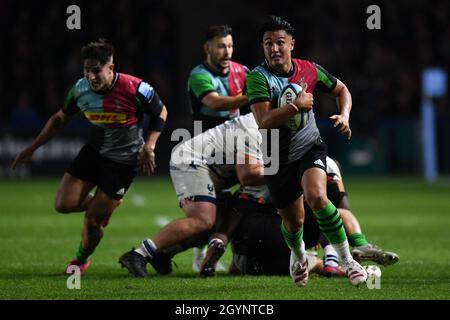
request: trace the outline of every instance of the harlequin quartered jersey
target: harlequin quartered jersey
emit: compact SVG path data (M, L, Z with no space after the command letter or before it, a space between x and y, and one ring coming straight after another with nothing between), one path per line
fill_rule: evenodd
M278 74L271 70L265 61L250 72L247 78L247 93L250 104L267 101L271 102L273 108L277 107L278 97L284 86L290 83L295 83L304 86L304 83L308 85L306 92L313 92L316 87L322 91L327 92L331 92L336 85L337 80L320 66L309 61L298 59L292 59L292 70L287 74ZM320 134L315 121L313 109L308 112L307 122L302 126L294 130L284 126L280 128L280 142L279 146L280 156L280 163L290 163L302 157L320 137Z
M64 102L63 112L69 116L81 111L94 128L88 143L103 156L111 160L121 163L133 165L137 163L137 156L144 143L141 121L144 113L154 116L159 113L163 105L153 88L147 83L133 76L121 73L115 73L113 84L109 89L103 92L94 92L86 78L79 79L69 92Z
M234 61L230 61L230 68L228 74L222 74L215 71L208 67L206 63L199 64L192 70L188 82L188 89L191 107L194 119L203 121L202 126L204 131L221 124L226 120L231 119L240 115L238 107L228 111L215 111L202 104L201 101L206 95L212 92L216 92L221 96L238 96L244 94L246 75L249 71L248 68Z

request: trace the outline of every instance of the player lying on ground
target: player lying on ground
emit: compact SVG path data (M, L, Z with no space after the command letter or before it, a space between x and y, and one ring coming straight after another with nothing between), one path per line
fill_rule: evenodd
M162 252L166 249L211 231L216 221L217 200L223 190L230 187L239 182L243 185L260 185L264 183L260 161L260 135L252 113L226 122L178 145L172 153L170 164L170 172L172 180L180 205L187 217L172 221L152 237L144 240L139 248L127 252L120 257L119 261L122 266L127 268L130 273L137 277L144 277L148 275L146 268L147 263L151 264L159 274L166 274L171 272L170 257ZM229 138L224 142L224 136Z
M75 114L81 111L92 125L92 136L69 166L63 176L56 195L55 210L60 213L85 212L81 242L75 258L68 264L79 266L82 272L86 270L90 263L89 256L93 253L103 236L104 230L111 216L130 186L140 166L145 174L151 174L155 168L155 146L166 121L167 111L154 89L147 83L131 75L115 72L113 61L114 47L108 42L102 39L97 42L91 42L81 49L84 68L84 78L79 79L69 92L62 108L51 117L32 144L21 152L13 162L12 167L31 158L35 150L55 136L72 118ZM150 115L149 134L145 143L142 134L143 114ZM94 187L98 187L95 194L89 194Z
M243 274L288 274L286 266L289 261L290 250L285 246L282 234L278 226L281 221L281 218L271 203L268 189L264 186L259 187L245 187L240 189L229 203L234 202L235 206L227 212L221 211L228 216L218 219L223 225L217 226L217 232L211 236L208 250L200 272L201 276L210 276L214 274L214 266L223 254L227 244L231 238L232 245L234 266ZM388 252L368 242L359 225L358 221L349 208L348 196L345 192L341 171L336 161L327 156L327 193L328 197L338 209L346 229L354 258L360 261L373 261L385 266L398 262L399 258L395 253ZM320 261L316 261L310 256L308 267L328 276L335 275L342 276L346 275L338 265L338 256L333 248L319 230L316 218L305 201L304 239L306 248L312 248L320 244L324 249L324 265L320 268Z

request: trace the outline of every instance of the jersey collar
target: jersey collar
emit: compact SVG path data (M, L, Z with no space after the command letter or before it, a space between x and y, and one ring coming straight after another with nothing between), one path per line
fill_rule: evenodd
M117 82L119 77L119 73L118 72L114 72L114 78L112 84L106 89L96 92L96 93L101 94L105 94L111 91L115 86Z
M276 76L289 78L290 77L295 73L295 65L293 61L291 59L291 68L289 72L287 73L279 73L272 69L269 65L266 59L264 59L264 66L272 73L276 75Z
M203 64L206 69L213 74L217 76L223 77L227 77L229 75L229 71L226 73L221 73L213 69L208 65L206 61L204 61ZM230 71L230 68L229 69Z

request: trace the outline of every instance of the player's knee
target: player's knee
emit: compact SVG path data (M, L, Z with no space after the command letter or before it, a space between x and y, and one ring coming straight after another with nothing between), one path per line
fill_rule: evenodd
M201 215L203 216L200 216L196 219L197 223L197 232L204 232L209 230L213 228L215 223L215 218L211 215Z
M318 211L324 209L328 202L326 195L320 192L311 192L306 195L306 201L313 211Z
M54 206L55 210L59 213L65 214L68 213L72 212L72 210L73 208L62 201L58 199L56 199Z
M302 217L298 217L297 219L296 217L295 223L295 227L296 227L300 228L304 223L304 218Z
M300 229L304 222L304 219L300 217L297 217L294 219L287 220L282 223L284 223L286 228L289 232L294 233L298 230Z

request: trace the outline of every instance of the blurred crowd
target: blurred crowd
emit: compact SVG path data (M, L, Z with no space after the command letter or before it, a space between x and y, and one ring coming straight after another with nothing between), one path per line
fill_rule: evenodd
M109 38L116 47L115 62L118 70L144 78L154 86L168 107L171 127L179 127L190 121L186 90L186 82L189 70L204 59L201 49L205 29L208 25L227 23L233 27L235 43L235 59L252 68L262 61L262 52L256 35L259 26L269 14L276 14L288 19L296 29L297 42L294 56L316 61L347 84L353 96L354 104L352 123L354 130L362 135L368 135L384 122L397 121L420 117L421 73L424 67L437 66L450 70L450 2L445 0L371 1L359 0L298 2L294 1L186 1L178 0L156 1L48 1L30 2L2 0L0 4L0 40L2 53L0 83L0 132L37 133L49 115L60 108L71 85L82 76L82 67L79 55L81 46L99 37ZM77 3L81 9L82 29L70 31L66 27L66 7ZM375 3L381 8L381 30L369 30L366 26L366 7ZM334 101L326 97L319 97L320 109L316 112L319 118L325 118L335 111ZM437 102L438 115L447 119L450 114L448 95ZM72 128L84 128L82 120Z

